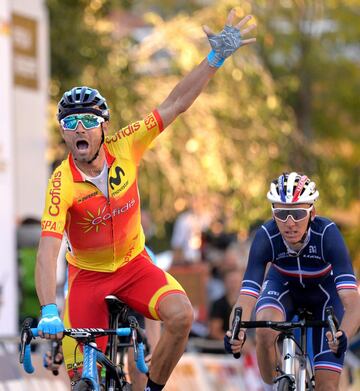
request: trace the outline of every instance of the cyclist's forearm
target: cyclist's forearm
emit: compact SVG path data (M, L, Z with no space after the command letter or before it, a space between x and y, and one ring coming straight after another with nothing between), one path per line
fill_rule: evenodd
M211 67L206 59L205 59L178 83L165 100L158 108L159 113L163 121L164 128L168 126L177 116L188 109L203 90L218 68Z
M40 305L44 305L56 302L56 274L57 258L61 244L61 240L54 238L45 237L40 240L36 263L35 274L36 291L39 299Z
M250 320L252 312L256 302L256 299L250 296L242 294L240 294L233 308L230 317L229 322L230 328L233 320L234 312L234 311L236 307L241 307L242 309L242 315L241 320L246 321Z
M357 291L353 291L341 292L340 290L339 295L343 304L345 313L344 314L342 321L340 325L340 329L344 330L344 331L349 339L353 337L358 331L360 326L360 297Z

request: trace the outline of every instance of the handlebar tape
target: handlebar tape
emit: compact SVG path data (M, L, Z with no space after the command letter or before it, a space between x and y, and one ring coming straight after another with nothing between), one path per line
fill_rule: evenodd
M148 367L146 363L145 364L144 349L144 345L141 341L138 345L138 357L136 361L136 366L139 370L141 372L145 374L148 373Z

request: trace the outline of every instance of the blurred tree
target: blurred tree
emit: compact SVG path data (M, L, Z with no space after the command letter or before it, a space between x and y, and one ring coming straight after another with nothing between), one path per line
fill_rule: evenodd
M189 194L207 195L210 205L223 211L237 230L246 231L251 221L268 216L268 205L264 200L269 180L276 176L287 165L289 144L298 144L292 111L280 106L273 81L252 48L241 48L233 59L229 59L191 109L175 121L146 155L140 171L141 194L148 200L150 209L157 211L156 219L165 220L173 219L178 211L176 206L185 204L181 201ZM227 2L217 2L216 6L195 11L190 19L187 14L180 14L166 22L154 14L146 14L146 19L154 24L154 31L133 53L132 60L138 77L134 87L139 95L143 96L136 106L139 114L161 102L177 81L203 59L209 49L206 37L200 26L208 23L216 32L222 28L229 8ZM250 10L238 7L238 17L243 16Z
M359 112L356 105L360 81L358 67L360 26L357 20L359 0L345 1L243 1L237 8L238 17L252 12L258 20L257 44L250 48L243 48L226 63L191 109L171 125L146 154L140 172L140 185L143 202L150 208L159 227L174 219L189 194L205 195L213 209L224 210L234 228L244 233L253 222L270 216L265 196L269 180L286 170L305 171L318 182L321 193L320 212L353 217L352 211L358 211L359 185ZM105 0L48 0L51 26L53 121L54 129L56 103L65 89L81 84L98 87L110 103L113 130L142 117L162 101L181 77L206 56L209 46L200 25L207 24L215 31L221 31L227 11L235 4L231 0L175 2L168 0L125 1ZM345 224L345 228L354 226L355 234L349 235L352 254L359 254L359 221L353 225Z
M332 1L318 0L303 1L273 0L254 1L254 13L259 18L258 45L261 55L276 84L276 89L283 103L292 107L296 116L297 124L303 138L304 148L299 150L292 146L293 168L310 173L317 181L321 194L321 213L327 213L334 217L344 229L353 254L360 270L360 246L351 238L360 237L360 137L358 100L358 93L360 89L360 26L358 19L360 12L360 0L336 0Z

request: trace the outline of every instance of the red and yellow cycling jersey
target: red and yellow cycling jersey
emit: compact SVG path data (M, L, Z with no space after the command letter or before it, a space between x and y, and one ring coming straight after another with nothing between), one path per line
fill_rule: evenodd
M137 182L137 173L139 161L152 141L163 129L162 121L158 112L154 111L143 120L133 123L122 129L112 136L106 137L104 145L108 170L108 198L93 184L86 181L76 166L71 153L54 172L49 182L47 191L45 208L42 219L42 236L50 235L61 238L65 231L70 249L66 256L69 263L82 269L106 272L112 272L125 265L135 257L143 250L145 239L141 225L140 204Z

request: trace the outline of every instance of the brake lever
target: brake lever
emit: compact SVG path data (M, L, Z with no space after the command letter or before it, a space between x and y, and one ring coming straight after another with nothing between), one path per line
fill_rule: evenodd
M327 321L333 338L333 342L336 343L337 341L336 333L338 330L338 325L339 327L338 321L334 313L334 311L332 307L326 307L325 312Z
M240 307L236 307L234 312L234 316L232 324L232 334L230 340L230 342L233 342L234 340L238 340L238 335L240 330L240 326L242 314L242 308ZM234 358L240 358L241 354L240 353L237 353L233 354Z
M20 353L19 360L21 364L23 363L24 359L26 345L30 344L31 341L33 337L33 335L31 331L31 326L33 322L33 318L26 318L23 323L23 325L21 331L20 342L21 340L20 349Z

